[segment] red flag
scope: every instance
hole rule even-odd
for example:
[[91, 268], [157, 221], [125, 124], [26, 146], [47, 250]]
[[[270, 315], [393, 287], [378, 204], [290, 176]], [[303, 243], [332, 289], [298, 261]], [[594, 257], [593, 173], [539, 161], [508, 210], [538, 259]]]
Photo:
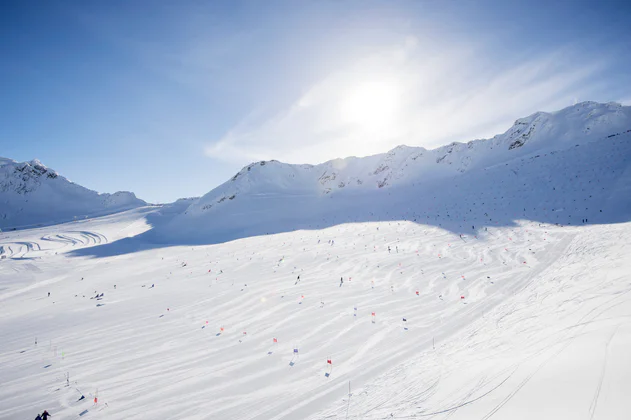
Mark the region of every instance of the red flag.
[[327, 359], [327, 364], [331, 364], [332, 366], [332, 362], [331, 359]]
[[371, 315], [374, 316], [375, 316], [375, 312], [372, 312]]
[[465, 299], [465, 296], [463, 295], [462, 294], [461, 299]]
[[277, 339], [275, 338], [273, 338], [273, 342], [276, 343], [277, 343]]

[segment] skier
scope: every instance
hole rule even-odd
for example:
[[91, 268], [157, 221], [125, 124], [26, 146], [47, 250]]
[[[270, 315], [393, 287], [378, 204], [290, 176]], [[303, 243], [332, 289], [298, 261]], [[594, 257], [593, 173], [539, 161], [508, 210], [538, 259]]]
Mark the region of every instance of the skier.
[[48, 292], [48, 297], [50, 297], [50, 292]]
[[388, 246], [388, 247], [388, 251], [390, 254], [391, 250], [390, 246]]
[[35, 419], [36, 420], [42, 420], [40, 413], [39, 415], [38, 413]]
[[52, 415], [51, 415], [45, 410], [42, 414], [41, 416], [42, 420], [48, 420], [48, 417], [52, 417]]
[[338, 287], [342, 287], [343, 283], [343, 277], [341, 277], [340, 282], [340, 286]]

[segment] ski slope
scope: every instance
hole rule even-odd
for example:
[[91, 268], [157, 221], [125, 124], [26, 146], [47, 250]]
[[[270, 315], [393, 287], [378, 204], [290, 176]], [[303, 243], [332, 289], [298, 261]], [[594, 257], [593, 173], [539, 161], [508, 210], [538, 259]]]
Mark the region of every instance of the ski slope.
[[[511, 418], [581, 418], [622, 419], [626, 410], [623, 398], [631, 391], [631, 293], [628, 223], [578, 227], [547, 225], [524, 221], [511, 228], [491, 228], [476, 235], [456, 235], [439, 228], [404, 222], [349, 223], [325, 229], [250, 238], [218, 245], [162, 248], [108, 258], [70, 257], [70, 249], [97, 245], [86, 238], [117, 238], [146, 228], [141, 210], [82, 223], [81, 230], [71, 224], [6, 234], [2, 241], [37, 243], [21, 256], [2, 260], [0, 376], [0, 419], [26, 418], [46, 408], [57, 418], [299, 419], [304, 418]], [[70, 243], [41, 240], [55, 237], [75, 238]], [[90, 299], [98, 293], [105, 294], [101, 300]]]
[[[56, 419], [451, 419], [628, 419], [625, 397], [631, 392], [631, 239], [631, 132], [619, 128], [626, 124], [628, 108], [587, 103], [550, 115], [539, 114], [520, 120], [502, 138], [474, 144], [476, 150], [523, 139], [517, 155], [469, 155], [452, 145], [454, 151], [435, 165], [469, 163], [465, 170], [440, 170], [436, 177], [411, 176], [383, 187], [314, 190], [304, 169], [273, 162], [251, 169], [199, 199], [182, 200], [167, 206], [148, 206], [80, 221], [0, 234], [0, 419], [32, 418], [46, 408]], [[553, 133], [560, 141], [549, 143], [531, 133]], [[566, 121], [574, 134], [585, 131], [579, 140], [565, 136]], [[397, 160], [406, 148], [384, 158]], [[547, 124], [561, 114], [560, 127]]]

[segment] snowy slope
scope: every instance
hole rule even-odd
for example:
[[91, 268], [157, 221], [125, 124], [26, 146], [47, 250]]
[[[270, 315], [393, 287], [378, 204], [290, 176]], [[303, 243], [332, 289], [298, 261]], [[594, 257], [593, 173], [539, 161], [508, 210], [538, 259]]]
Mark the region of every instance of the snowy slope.
[[[459, 420], [479, 419], [544, 420], [587, 418], [598, 420], [625, 419], [631, 383], [631, 284], [628, 278], [631, 223], [563, 227], [526, 221], [461, 237], [440, 228], [405, 221], [343, 224], [335, 227], [250, 238], [218, 245], [153, 248], [110, 258], [78, 258], [73, 250], [115, 245], [118, 239], [146, 231], [145, 214], [160, 210], [144, 208], [92, 220], [2, 234], [0, 246], [20, 245], [21, 254], [0, 261], [0, 334], [0, 420], [27, 419], [47, 408], [56, 419], [343, 419], [424, 418]], [[553, 208], [555, 197], [549, 193], [538, 205]], [[502, 192], [502, 187], [488, 186], [491, 194]], [[455, 215], [461, 208], [457, 204], [448, 211]], [[580, 198], [581, 185], [572, 190]]]
[[[274, 221], [291, 219], [296, 222], [295, 227], [307, 227], [324, 209], [351, 206], [350, 214], [357, 214], [359, 205], [364, 209], [375, 207], [374, 203], [385, 199], [392, 200], [392, 195], [406, 197], [412, 194], [434, 194], [434, 189], [453, 188], [454, 183], [481, 185], [476, 177], [489, 177], [483, 171], [487, 170], [503, 179], [506, 175], [493, 168], [500, 164], [515, 166], [514, 171], [529, 170], [536, 172], [539, 164], [547, 165], [544, 171], [553, 171], [556, 159], [552, 153], [573, 154], [572, 149], [581, 146], [602, 154], [600, 144], [607, 151], [612, 139], [627, 137], [631, 132], [631, 108], [614, 103], [604, 104], [584, 102], [554, 113], [540, 112], [519, 120], [506, 132], [491, 139], [452, 144], [433, 150], [414, 147], [400, 146], [385, 154], [359, 158], [338, 159], [318, 165], [294, 165], [271, 161], [254, 163], [244, 168], [231, 179], [196, 201], [161, 234], [156, 233], [156, 240], [169, 240], [176, 236], [182, 236], [196, 242], [230, 239], [243, 236], [238, 230], [248, 230], [258, 234], [275, 231], [270, 226]], [[570, 172], [582, 171], [593, 164], [588, 156], [583, 156], [580, 164], [566, 158], [563, 163]], [[226, 229], [232, 229], [233, 233], [222, 235]], [[522, 201], [529, 202], [530, 198], [524, 196]], [[540, 162], [534, 158], [545, 157]]]
[[[629, 109], [611, 105], [584, 104], [553, 114], [536, 114], [495, 139], [423, 152], [425, 163], [410, 171], [416, 149], [401, 148], [382, 156], [334, 161], [318, 166], [259, 163], [201, 199], [182, 200], [164, 207], [143, 207], [103, 217], [0, 234], [0, 420], [31, 418], [46, 408], [56, 419], [244, 419], [261, 420], [425, 418], [437, 420], [627, 419], [627, 398], [631, 390], [631, 259], [631, 134], [624, 129]], [[382, 188], [369, 183], [386, 173], [394, 174]], [[328, 168], [337, 175], [323, 182], [320, 170]], [[330, 187], [352, 176], [358, 178], [343, 187]], [[388, 169], [372, 174], [387, 161]], [[520, 138], [524, 145], [510, 148]]]
[[0, 158], [0, 229], [29, 226], [41, 224], [57, 223], [84, 217], [112, 213], [146, 205], [145, 201], [138, 199], [132, 192], [117, 192], [113, 194], [100, 194], [72, 182], [36, 160], [21, 163], [5, 158]]

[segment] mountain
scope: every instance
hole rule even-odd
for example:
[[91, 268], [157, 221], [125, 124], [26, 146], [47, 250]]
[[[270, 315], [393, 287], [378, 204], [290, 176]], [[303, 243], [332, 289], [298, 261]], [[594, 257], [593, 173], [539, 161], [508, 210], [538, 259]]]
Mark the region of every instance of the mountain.
[[[624, 207], [624, 197], [616, 197], [612, 189], [619, 190], [624, 183], [629, 154], [626, 148], [631, 134], [631, 108], [614, 103], [583, 102], [553, 113], [539, 112], [518, 120], [504, 133], [491, 138], [451, 144], [431, 150], [420, 147], [399, 146], [386, 153], [360, 158], [335, 159], [318, 165], [280, 163], [274, 160], [251, 163], [226, 182], [201, 197], [181, 200], [164, 207], [152, 222], [157, 228], [150, 235], [153, 242], [182, 242], [204, 243], [236, 239], [244, 236], [312, 228], [348, 221], [383, 220], [396, 217], [412, 220], [428, 219], [430, 213], [449, 208], [466, 184], [471, 190], [496, 191], [499, 197], [512, 197], [513, 204], [538, 201], [537, 194], [547, 194], [546, 185], [564, 185], [569, 173], [597, 184], [607, 178], [610, 183], [591, 196], [612, 193], [602, 202]], [[146, 205], [132, 193], [99, 194], [71, 182], [37, 161], [19, 163], [0, 157], [0, 228], [60, 222], [90, 216], [107, 214]], [[574, 184], [553, 190], [560, 200], [575, 200]], [[434, 217], [435, 224], [458, 231], [462, 226]], [[530, 216], [554, 222], [540, 209]], [[613, 177], [603, 169], [618, 165]], [[529, 191], [521, 191], [524, 184], [533, 186]]]
[[[497, 197], [510, 196], [516, 202], [530, 203], [537, 200], [537, 194], [548, 194], [547, 186], [556, 183], [555, 195], [574, 200], [574, 185], [565, 186], [565, 180], [570, 173], [596, 183], [608, 178], [611, 183], [599, 191], [608, 191], [620, 184], [607, 173], [601, 173], [604, 165], [620, 165], [615, 175], [624, 178], [629, 156], [627, 148], [631, 134], [631, 108], [614, 103], [583, 102], [553, 113], [540, 112], [517, 120], [509, 130], [492, 138], [451, 144], [432, 150], [419, 147], [399, 146], [387, 153], [361, 158], [352, 157], [332, 160], [319, 165], [293, 165], [272, 160], [249, 164], [226, 182], [195, 201], [160, 232], [156, 232], [154, 240], [170, 240], [176, 235], [194, 242], [233, 239], [247, 235], [314, 227], [314, 220], [330, 223], [341, 218], [338, 209], [346, 209], [346, 221], [365, 219], [368, 210], [372, 211], [371, 221], [394, 216], [393, 202], [400, 208], [411, 208], [409, 212], [399, 212], [398, 216], [405, 218], [427, 218], [431, 208], [447, 208], [463, 188], [493, 190], [506, 181]], [[533, 186], [529, 191], [520, 191], [524, 184]], [[375, 205], [386, 200], [392, 205]], [[428, 197], [432, 197], [433, 205], [429, 205]]]
[[44, 224], [58, 223], [88, 216], [104, 215], [147, 205], [145, 201], [138, 199], [132, 192], [117, 192], [113, 194], [100, 194], [70, 181], [53, 170], [45, 166], [37, 160], [26, 162], [18, 162], [5, 158], [0, 158], [0, 229], [7, 229]]
[[401, 147], [387, 154], [361, 159], [343, 159], [316, 166], [264, 162], [247, 167], [233, 179], [204, 197], [181, 200], [169, 205], [145, 207], [88, 220], [0, 234], [0, 378], [0, 419], [34, 418], [34, 402], [53, 413], [53, 419], [237, 419], [241, 420], [402, 419], [497, 420], [624, 419], [631, 390], [631, 258], [631, 142], [626, 107], [588, 104], [553, 114], [538, 114], [519, 121], [507, 133], [489, 140], [449, 146], [432, 151]]

